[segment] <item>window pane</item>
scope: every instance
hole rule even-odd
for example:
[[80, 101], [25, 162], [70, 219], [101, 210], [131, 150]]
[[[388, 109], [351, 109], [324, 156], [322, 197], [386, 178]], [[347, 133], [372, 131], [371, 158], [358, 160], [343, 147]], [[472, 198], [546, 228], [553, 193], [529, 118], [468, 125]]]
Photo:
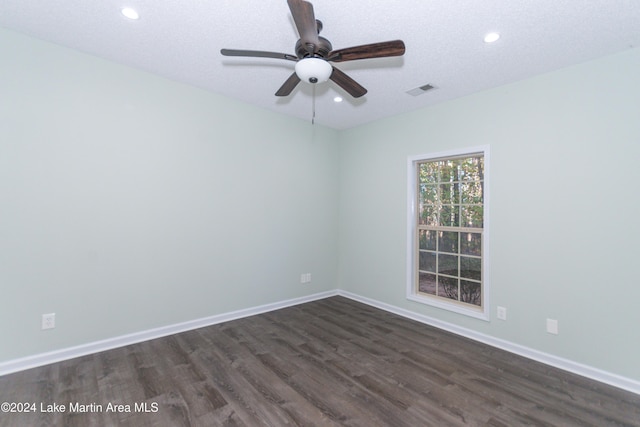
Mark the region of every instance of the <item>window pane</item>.
[[483, 182], [464, 182], [460, 184], [461, 203], [466, 204], [483, 204]]
[[458, 179], [458, 172], [459, 166], [461, 162], [461, 159], [455, 159], [451, 160], [446, 160], [438, 162], [440, 165], [440, 182], [457, 181]]
[[460, 257], [460, 276], [463, 277], [477, 280], [481, 280], [481, 258]]
[[460, 166], [460, 180], [473, 180], [478, 181], [484, 179], [484, 157], [470, 157], [462, 160]]
[[432, 274], [424, 273], [419, 273], [419, 278], [418, 291], [434, 295], [436, 294], [436, 276]]
[[437, 216], [438, 210], [436, 206], [430, 205], [423, 205], [421, 204], [419, 208], [420, 210], [419, 223], [420, 225], [435, 226], [437, 225]]
[[458, 204], [453, 206], [443, 206], [440, 212], [439, 225], [442, 226], [450, 226], [454, 227], [459, 226], [460, 217], [459, 213], [460, 207]]
[[479, 256], [481, 255], [482, 239], [482, 233], [461, 232], [460, 247], [460, 253], [466, 255], [474, 255]]
[[452, 276], [458, 276], [458, 256], [453, 255], [449, 255], [439, 254], [438, 259], [438, 273], [445, 274]]
[[436, 240], [437, 232], [433, 230], [419, 230], [419, 240], [420, 244], [419, 248], [422, 249], [432, 250], [436, 251]]
[[423, 271], [436, 272], [436, 254], [432, 252], [428, 252], [420, 251], [419, 256], [419, 269]]
[[458, 232], [448, 232], [444, 231], [439, 233], [440, 234], [439, 241], [439, 245], [438, 250], [441, 252], [458, 253]]
[[429, 204], [433, 204], [437, 203], [438, 199], [437, 190], [438, 192], [438, 187], [435, 185], [420, 184], [420, 203]]
[[442, 204], [454, 204], [459, 203], [460, 191], [460, 187], [458, 182], [454, 182], [452, 183], [440, 184], [439, 188], [440, 192], [440, 200]]
[[458, 279], [439, 276], [438, 279], [438, 291], [437, 295], [443, 297], [458, 300]]
[[479, 306], [481, 305], [481, 287], [480, 283], [462, 280], [460, 282], [460, 292], [461, 290], [460, 300], [464, 302]]
[[462, 222], [461, 226], [466, 227], [483, 228], [483, 206], [462, 206], [461, 210]]
[[419, 175], [418, 179], [420, 184], [427, 183], [435, 183], [438, 175], [438, 162], [428, 162], [424, 163], [421, 163], [419, 167]]

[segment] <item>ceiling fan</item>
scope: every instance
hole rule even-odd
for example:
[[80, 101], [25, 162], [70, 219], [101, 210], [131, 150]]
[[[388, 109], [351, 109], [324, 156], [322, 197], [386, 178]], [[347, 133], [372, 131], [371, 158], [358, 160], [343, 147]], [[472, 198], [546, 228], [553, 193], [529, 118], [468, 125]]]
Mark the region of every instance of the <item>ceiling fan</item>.
[[346, 74], [328, 62], [340, 62], [363, 59], [399, 56], [405, 54], [405, 46], [402, 40], [396, 40], [376, 43], [335, 50], [326, 38], [319, 36], [322, 26], [321, 21], [315, 19], [313, 6], [310, 2], [303, 0], [287, 0], [288, 5], [300, 37], [295, 46], [296, 55], [274, 52], [249, 50], [221, 49], [221, 54], [227, 56], [260, 57], [283, 59], [296, 62], [295, 71], [278, 90], [274, 95], [283, 97], [289, 95], [301, 80], [314, 84], [324, 82], [330, 79], [355, 98], [363, 96], [368, 91]]

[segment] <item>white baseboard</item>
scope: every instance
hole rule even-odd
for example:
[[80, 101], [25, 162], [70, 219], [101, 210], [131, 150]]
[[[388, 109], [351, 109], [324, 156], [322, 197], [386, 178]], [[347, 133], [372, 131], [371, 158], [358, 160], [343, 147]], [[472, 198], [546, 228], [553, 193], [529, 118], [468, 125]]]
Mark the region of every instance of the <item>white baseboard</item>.
[[280, 309], [337, 295], [337, 290], [333, 290], [301, 297], [212, 316], [134, 333], [49, 352], [12, 360], [0, 363], [0, 376], [32, 368], [120, 347], [170, 335], [216, 324]]
[[424, 315], [345, 291], [338, 290], [336, 294], [413, 320], [414, 320], [498, 348], [575, 374], [601, 382], [640, 395], [640, 381], [638, 381], [559, 357], [487, 335]]
[[195, 329], [255, 315], [338, 295], [441, 329], [445, 330], [506, 351], [579, 375], [640, 395], [640, 382], [605, 371], [487, 335], [424, 315], [342, 290], [333, 290], [320, 293], [207, 317], [172, 325], [116, 337], [0, 363], [0, 376], [36, 367], [145, 341]]

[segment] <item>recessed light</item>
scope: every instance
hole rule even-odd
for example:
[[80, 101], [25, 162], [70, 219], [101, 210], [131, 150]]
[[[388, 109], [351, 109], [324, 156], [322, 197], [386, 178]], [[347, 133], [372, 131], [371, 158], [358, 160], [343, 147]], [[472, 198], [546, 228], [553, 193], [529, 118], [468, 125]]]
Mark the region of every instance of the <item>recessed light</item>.
[[132, 8], [128, 7], [126, 7], [121, 9], [121, 13], [126, 17], [130, 19], [135, 20], [139, 19], [139, 15], [137, 11]]
[[339, 103], [343, 101], [343, 98], [339, 96], [337, 96], [333, 98], [333, 101], [337, 103]]
[[496, 41], [500, 38], [500, 34], [499, 34], [495, 32], [492, 32], [485, 35], [484, 40], [485, 43], [492, 43]]

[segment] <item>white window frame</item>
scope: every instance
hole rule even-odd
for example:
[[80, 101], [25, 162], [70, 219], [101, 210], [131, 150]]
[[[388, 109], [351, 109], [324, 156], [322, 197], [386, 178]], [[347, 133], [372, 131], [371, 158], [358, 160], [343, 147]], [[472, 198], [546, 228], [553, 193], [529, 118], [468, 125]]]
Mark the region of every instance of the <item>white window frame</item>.
[[[407, 187], [408, 191], [407, 198], [407, 287], [406, 291], [407, 299], [413, 301], [421, 303], [486, 321], [490, 321], [490, 285], [489, 262], [489, 200], [490, 178], [490, 149], [487, 145], [440, 152], [409, 156], [407, 162]], [[422, 162], [478, 154], [482, 154], [484, 158], [483, 218], [482, 257], [482, 303], [480, 307], [473, 307], [468, 304], [462, 304], [456, 301], [449, 302], [442, 298], [429, 296], [419, 293], [416, 286], [417, 264], [417, 218], [419, 214], [417, 206], [418, 188], [417, 184], [418, 164]]]

